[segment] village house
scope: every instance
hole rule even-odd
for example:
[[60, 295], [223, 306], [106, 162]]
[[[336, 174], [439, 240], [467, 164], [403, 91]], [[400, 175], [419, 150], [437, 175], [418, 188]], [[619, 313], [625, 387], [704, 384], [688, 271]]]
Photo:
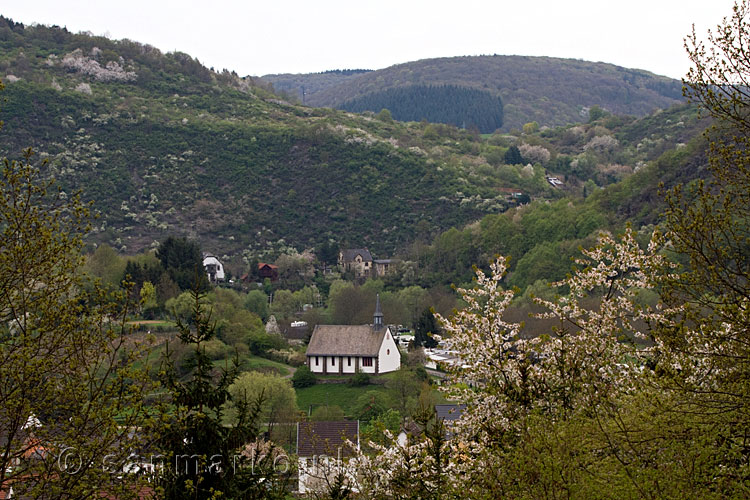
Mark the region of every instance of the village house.
[[373, 259], [370, 251], [366, 248], [361, 249], [344, 249], [339, 252], [339, 256], [338, 263], [343, 272], [353, 272], [356, 278], [362, 278], [371, 276], [373, 265]]
[[208, 278], [211, 283], [223, 282], [225, 279], [225, 272], [223, 266], [216, 256], [209, 253], [203, 253], [203, 266]]
[[[446, 439], [452, 439], [454, 435], [452, 429], [455, 424], [461, 417], [466, 409], [467, 404], [435, 404], [435, 416], [436, 420], [441, 421], [444, 427]], [[408, 446], [410, 442], [414, 442], [415, 437], [421, 433], [421, 429], [417, 424], [412, 421], [407, 421], [402, 425], [396, 440], [400, 447]]]
[[390, 327], [383, 324], [383, 316], [378, 295], [372, 325], [317, 325], [313, 331], [306, 353], [307, 365], [314, 374], [353, 374], [359, 372], [371, 374], [379, 374], [399, 370], [401, 361], [400, 353]]
[[273, 282], [278, 281], [279, 275], [278, 266], [262, 262], [258, 264], [257, 274], [261, 280], [269, 279]]
[[435, 404], [436, 418], [441, 421], [442, 421], [444, 426], [446, 439], [452, 439], [454, 435], [452, 430], [457, 421], [460, 419], [466, 409], [467, 405], [465, 404]]
[[446, 426], [451, 426], [456, 421], [460, 419], [467, 406], [466, 404], [435, 404], [436, 418], [442, 420]]
[[390, 273], [395, 267], [395, 261], [391, 259], [375, 259], [373, 262], [375, 276], [380, 277], [384, 276]]
[[425, 358], [425, 367], [429, 369], [438, 370], [446, 370], [451, 366], [462, 366], [461, 361], [456, 352], [445, 348], [424, 348]]
[[354, 476], [347, 466], [347, 460], [353, 456], [355, 450], [347, 444], [348, 440], [359, 450], [359, 421], [322, 421], [320, 422], [297, 422], [298, 487], [299, 493], [305, 494], [311, 489], [317, 489], [331, 483], [339, 473], [343, 473], [349, 480], [351, 487], [354, 482]]

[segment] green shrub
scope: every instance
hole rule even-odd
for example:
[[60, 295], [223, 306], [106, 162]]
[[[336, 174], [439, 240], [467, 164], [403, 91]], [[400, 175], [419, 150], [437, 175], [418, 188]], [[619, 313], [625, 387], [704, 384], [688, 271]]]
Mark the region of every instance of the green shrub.
[[358, 397], [352, 409], [352, 415], [361, 421], [368, 422], [372, 419], [383, 413], [392, 406], [392, 402], [389, 400], [388, 396], [379, 391], [373, 390], [369, 390]]
[[218, 360], [223, 359], [227, 356], [228, 352], [228, 347], [220, 340], [216, 339], [212, 339], [201, 344], [206, 354], [210, 359], [214, 360]]
[[306, 358], [305, 354], [291, 349], [278, 350], [276, 349], [271, 349], [261, 355], [267, 359], [269, 359], [296, 367], [302, 366], [306, 364]]
[[427, 372], [425, 367], [423, 366], [418, 366], [414, 368], [413, 367], [413, 372], [416, 379], [421, 382], [428, 381], [430, 380]]
[[298, 388], [302, 388], [311, 386], [317, 384], [317, 379], [307, 366], [302, 366], [296, 370], [292, 378], [292, 383], [293, 387]]
[[361, 372], [357, 372], [350, 380], [349, 385], [354, 387], [365, 386], [370, 383], [370, 376], [366, 373]]

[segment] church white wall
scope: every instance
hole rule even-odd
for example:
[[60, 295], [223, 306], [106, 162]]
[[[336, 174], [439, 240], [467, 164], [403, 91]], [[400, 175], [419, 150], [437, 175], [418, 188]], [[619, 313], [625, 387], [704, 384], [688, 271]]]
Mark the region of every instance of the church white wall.
[[321, 356], [318, 356], [318, 363], [316, 367], [316, 356], [308, 356], [310, 370], [314, 373], [323, 373], [323, 368], [325, 360], [325, 357]]
[[389, 328], [383, 339], [383, 341], [379, 350], [379, 363], [380, 373], [385, 373], [398, 370], [400, 367], [401, 358], [399, 349], [393, 338]]
[[[343, 373], [348, 374], [352, 374], [356, 373], [355, 366], [356, 368], [356, 356], [342, 356], [342, 363]], [[349, 364], [349, 360], [351, 361]]]
[[360, 359], [360, 371], [364, 373], [373, 374], [375, 373], [375, 362], [376, 362], [375, 358], [371, 358], [372, 360], [372, 366], [363, 366], [362, 359], [361, 357]]
[[339, 368], [338, 363], [338, 357], [336, 356], [326, 356], [325, 359], [326, 364], [328, 373], [332, 373], [333, 374], [337, 373]]

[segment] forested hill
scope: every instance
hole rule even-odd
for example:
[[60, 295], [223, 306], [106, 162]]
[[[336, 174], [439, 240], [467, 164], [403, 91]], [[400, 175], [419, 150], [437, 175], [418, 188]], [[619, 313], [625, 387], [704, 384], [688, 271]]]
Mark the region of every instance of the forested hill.
[[596, 105], [617, 114], [643, 116], [658, 108], [665, 108], [682, 101], [681, 82], [641, 70], [624, 68], [609, 64], [547, 57], [507, 56], [494, 55], [429, 59], [396, 65], [380, 70], [364, 73], [323, 77], [319, 74], [309, 75], [267, 75], [262, 78], [293, 96], [300, 96], [301, 86], [305, 87], [305, 103], [314, 106], [342, 107], [346, 102], [393, 88], [414, 85], [452, 85], [480, 89], [501, 97], [504, 104], [504, 130], [520, 129], [524, 123], [536, 121], [541, 125], [552, 126], [578, 122], [587, 119], [586, 109]]
[[[19, 159], [24, 148], [33, 147], [66, 192], [81, 190], [99, 214], [91, 238], [132, 254], [172, 235], [196, 238], [204, 249], [222, 256], [275, 258], [293, 246], [300, 251], [331, 240], [345, 247], [367, 246], [378, 256], [397, 255], [417, 240], [427, 241], [453, 227], [464, 228], [486, 216], [500, 214], [521, 203], [581, 197], [601, 187], [621, 182], [668, 151], [682, 147], [704, 129], [692, 107], [680, 106], [640, 119], [612, 115], [596, 107], [585, 124], [546, 129], [530, 123], [522, 133], [481, 135], [475, 131], [436, 123], [395, 121], [386, 113], [355, 113], [291, 104], [271, 92], [264, 83], [229, 72], [212, 72], [187, 54], [163, 52], [129, 40], [116, 41], [38, 25], [27, 27], [0, 17], [0, 79], [5, 84], [0, 105], [0, 154]], [[440, 259], [441, 265], [469, 267], [481, 258]], [[332, 73], [333, 77], [366, 77], [356, 72]], [[558, 176], [562, 184], [551, 184], [547, 176]], [[492, 255], [500, 249], [481, 248]]]
[[478, 153], [471, 133], [454, 128], [430, 129], [425, 139], [424, 124], [409, 125], [344, 112], [291, 105], [270, 92], [263, 83], [228, 72], [213, 72], [185, 53], [167, 53], [137, 42], [70, 33], [62, 27], [25, 26], [0, 17], [0, 78], [4, 84], [0, 115], [5, 124], [0, 134], [0, 153], [18, 159], [25, 147], [33, 147], [68, 193], [81, 188], [85, 199], [92, 199], [100, 214], [92, 237], [126, 252], [138, 251], [171, 234], [197, 238], [208, 251], [234, 255], [293, 245], [301, 249], [332, 239], [353, 246], [365, 246], [386, 255], [407, 244], [413, 236], [412, 225], [420, 221], [430, 233], [470, 222], [484, 214], [503, 209], [504, 195], [497, 188], [509, 187], [542, 194], [546, 188], [542, 179], [490, 180], [488, 173], [474, 172]]

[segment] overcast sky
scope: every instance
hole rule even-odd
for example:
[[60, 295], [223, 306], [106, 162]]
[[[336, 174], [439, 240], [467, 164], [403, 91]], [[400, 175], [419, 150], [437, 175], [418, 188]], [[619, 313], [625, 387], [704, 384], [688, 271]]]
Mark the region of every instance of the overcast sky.
[[114, 1], [110, 0], [2, 0], [0, 14], [19, 22], [65, 26], [73, 32], [86, 31], [116, 39], [126, 38], [157, 47], [163, 51], [181, 51], [196, 57], [206, 66], [237, 71], [240, 76], [276, 73], [303, 73], [346, 68], [378, 69], [399, 63], [434, 57], [486, 54], [552, 56], [606, 62], [677, 78], [683, 77], [690, 65], [682, 45], [694, 22], [698, 33], [703, 34], [731, 13], [732, 0], [593, 0], [481, 1], [473, 0], [391, 1], [321, 0], [313, 1], [149, 0]]

